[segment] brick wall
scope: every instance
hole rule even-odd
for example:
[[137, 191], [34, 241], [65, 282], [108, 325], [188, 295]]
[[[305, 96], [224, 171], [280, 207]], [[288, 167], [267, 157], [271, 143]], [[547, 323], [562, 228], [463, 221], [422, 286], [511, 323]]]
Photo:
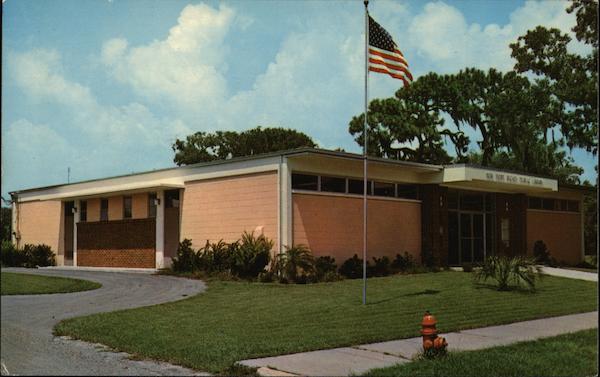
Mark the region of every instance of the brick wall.
[[[363, 199], [359, 198], [293, 193], [293, 241], [295, 245], [300, 244], [307, 245], [316, 256], [331, 256], [335, 258], [338, 265], [357, 253], [362, 259], [363, 239]], [[420, 261], [421, 241], [421, 203], [415, 202], [370, 198], [368, 204], [368, 258], [371, 262], [373, 256], [379, 257], [385, 255], [392, 259], [398, 254], [402, 254], [406, 251], [413, 256], [416, 261]]]
[[273, 241], [277, 246], [278, 224], [278, 195], [277, 176], [276, 172], [254, 174], [190, 182], [186, 182], [182, 210], [181, 239], [192, 239], [194, 247], [201, 247], [205, 245], [206, 240], [217, 241], [222, 239], [226, 242], [232, 242], [238, 240], [244, 231], [252, 232], [258, 227], [262, 227], [264, 235]]
[[107, 267], [147, 268], [155, 268], [155, 250], [154, 249], [132, 249], [110, 250], [78, 250], [77, 257], [78, 266]]
[[79, 266], [107, 267], [155, 268], [155, 245], [156, 239], [154, 218], [146, 219], [129, 219], [110, 221], [77, 223], [77, 261]]
[[[18, 203], [19, 210], [18, 226], [21, 237], [19, 245], [21, 247], [25, 244], [44, 244], [49, 245], [57, 256], [62, 254], [64, 248], [63, 231], [62, 203], [59, 201], [36, 201], [32, 202]], [[57, 258], [57, 262], [62, 262], [62, 258]]]

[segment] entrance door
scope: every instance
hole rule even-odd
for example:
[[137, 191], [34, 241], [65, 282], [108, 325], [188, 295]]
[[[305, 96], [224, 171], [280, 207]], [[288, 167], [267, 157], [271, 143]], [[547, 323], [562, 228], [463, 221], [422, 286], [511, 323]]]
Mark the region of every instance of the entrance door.
[[74, 201], [69, 201], [64, 203], [64, 265], [73, 265], [73, 252], [74, 230], [74, 213], [73, 215]]
[[480, 213], [464, 213], [460, 213], [460, 262], [465, 263], [482, 262], [484, 258], [484, 215]]

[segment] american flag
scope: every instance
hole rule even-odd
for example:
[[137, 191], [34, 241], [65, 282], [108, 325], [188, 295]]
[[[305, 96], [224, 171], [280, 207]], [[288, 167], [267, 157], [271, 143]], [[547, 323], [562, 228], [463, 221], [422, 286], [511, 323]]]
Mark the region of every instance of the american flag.
[[369, 54], [368, 58], [369, 64], [369, 71], [384, 73], [389, 75], [394, 78], [403, 80], [405, 86], [412, 82], [413, 78], [408, 68], [408, 64], [406, 60], [389, 33], [374, 20], [369, 15]]

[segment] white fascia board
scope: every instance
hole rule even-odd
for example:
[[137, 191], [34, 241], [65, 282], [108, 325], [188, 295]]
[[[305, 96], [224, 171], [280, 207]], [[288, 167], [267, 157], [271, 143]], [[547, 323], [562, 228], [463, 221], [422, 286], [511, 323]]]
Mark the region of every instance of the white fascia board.
[[443, 177], [443, 183], [462, 182], [476, 181], [502, 185], [521, 189], [553, 191], [558, 191], [558, 180], [505, 171], [465, 166], [458, 167], [448, 167], [444, 168]]
[[174, 188], [185, 188], [185, 182], [191, 181], [271, 171], [277, 171], [279, 156], [261, 159], [218, 163], [201, 166], [187, 166], [166, 170], [131, 175], [127, 176], [103, 179], [27, 191], [18, 193], [18, 201], [23, 202], [45, 200], [62, 200], [68, 198], [75, 198], [90, 197], [105, 194], [114, 194], [144, 190]]

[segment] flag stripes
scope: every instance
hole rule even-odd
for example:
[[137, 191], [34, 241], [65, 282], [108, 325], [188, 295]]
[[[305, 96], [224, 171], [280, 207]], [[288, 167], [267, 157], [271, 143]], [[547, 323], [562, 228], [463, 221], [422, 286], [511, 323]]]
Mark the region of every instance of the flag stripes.
[[410, 74], [408, 63], [392, 38], [390, 34], [369, 16], [369, 35], [368, 58], [368, 70], [374, 72], [387, 74], [393, 78], [402, 80], [405, 86], [414, 80], [411, 73]]

